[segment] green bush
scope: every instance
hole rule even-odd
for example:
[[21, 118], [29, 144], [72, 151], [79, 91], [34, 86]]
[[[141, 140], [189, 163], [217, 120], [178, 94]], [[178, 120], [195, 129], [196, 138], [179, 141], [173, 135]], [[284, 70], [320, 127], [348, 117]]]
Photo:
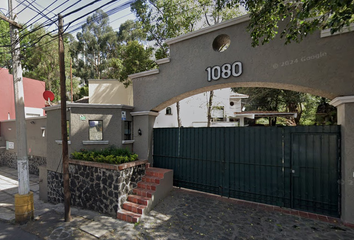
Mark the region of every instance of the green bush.
[[113, 146], [110, 147], [105, 149], [99, 150], [91, 150], [81, 149], [80, 151], [76, 151], [71, 154], [71, 156], [73, 159], [89, 161], [107, 163], [114, 164], [118, 164], [130, 162], [134, 161], [138, 159], [138, 155], [130, 152], [128, 149], [120, 149]]

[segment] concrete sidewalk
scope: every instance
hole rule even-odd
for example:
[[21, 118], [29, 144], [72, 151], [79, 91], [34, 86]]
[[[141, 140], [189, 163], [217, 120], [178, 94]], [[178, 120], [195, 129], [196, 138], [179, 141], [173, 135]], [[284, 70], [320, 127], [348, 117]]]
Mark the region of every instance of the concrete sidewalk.
[[328, 223], [258, 208], [237, 204], [237, 201], [216, 196], [176, 188], [139, 223], [135, 224], [130, 224], [96, 212], [80, 209], [73, 207], [72, 212], [73, 220], [69, 223], [64, 223], [64, 208], [62, 204], [55, 205], [41, 202], [38, 198], [38, 177], [31, 175], [31, 189], [34, 193], [35, 209], [35, 219], [23, 225], [14, 224], [14, 195], [17, 191], [16, 181], [17, 177], [17, 171], [6, 167], [0, 167], [0, 239], [219, 239], [329, 239], [354, 239], [354, 229], [348, 228], [338, 223]]

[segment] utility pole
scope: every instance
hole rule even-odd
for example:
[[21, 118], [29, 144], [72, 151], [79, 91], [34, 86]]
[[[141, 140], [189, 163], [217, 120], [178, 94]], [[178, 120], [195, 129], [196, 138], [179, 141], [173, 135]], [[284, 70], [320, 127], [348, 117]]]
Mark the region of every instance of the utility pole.
[[71, 217], [70, 200], [71, 196], [69, 184], [69, 166], [67, 134], [66, 106], [66, 95], [65, 72], [64, 51], [63, 32], [64, 34], [63, 27], [63, 18], [59, 13], [58, 18], [59, 23], [58, 28], [59, 50], [59, 60], [60, 74], [60, 78], [61, 110], [61, 122], [62, 144], [63, 170], [64, 199], [65, 217], [65, 222], [71, 222]]
[[[20, 58], [20, 44], [18, 28], [20, 27], [16, 22], [16, 16], [13, 15], [12, 0], [8, 0], [8, 5], [10, 20], [9, 18], [10, 27], [11, 49], [13, 65], [13, 72], [14, 94], [15, 102], [16, 124], [16, 148], [17, 158], [18, 180], [19, 187], [18, 188], [18, 194], [15, 194], [15, 222], [22, 223], [26, 222], [34, 217], [34, 211], [33, 194], [30, 190], [29, 179], [29, 172], [27, 150], [27, 138], [24, 105], [24, 92], [23, 85], [22, 68]], [[7, 20], [4, 17], [2, 19]]]
[[72, 58], [70, 58], [70, 74], [71, 88], [71, 103], [73, 103], [73, 86], [72, 71]]

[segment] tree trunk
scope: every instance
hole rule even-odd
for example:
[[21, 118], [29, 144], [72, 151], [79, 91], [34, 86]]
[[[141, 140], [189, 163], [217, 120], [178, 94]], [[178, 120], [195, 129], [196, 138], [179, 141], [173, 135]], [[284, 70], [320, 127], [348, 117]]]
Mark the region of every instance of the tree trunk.
[[211, 114], [212, 107], [213, 97], [213, 90], [211, 91], [210, 92], [208, 105], [207, 118], [207, 127], [210, 127], [212, 117]]
[[289, 113], [290, 112], [297, 112], [297, 117], [295, 118], [294, 119], [296, 125], [299, 125], [300, 120], [302, 113], [302, 108], [301, 103], [299, 104], [295, 103], [292, 103], [288, 104]]
[[269, 125], [272, 126], [276, 126], [277, 117], [270, 117], [269, 120]]
[[179, 100], [176, 104], [177, 110], [177, 120], [178, 126], [180, 129], [181, 125], [180, 112], [180, 107]]

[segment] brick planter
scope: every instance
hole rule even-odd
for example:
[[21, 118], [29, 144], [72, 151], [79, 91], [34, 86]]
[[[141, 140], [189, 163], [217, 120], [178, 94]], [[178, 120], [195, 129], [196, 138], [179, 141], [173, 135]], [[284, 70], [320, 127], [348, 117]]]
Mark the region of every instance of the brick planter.
[[[128, 195], [132, 193], [137, 184], [145, 174], [147, 160], [140, 160], [128, 163], [118, 165], [75, 160], [69, 160], [70, 189], [71, 191], [71, 205], [80, 207], [116, 216], [118, 210], [120, 210], [122, 205], [126, 200]], [[48, 202], [55, 203], [63, 202], [63, 182], [61, 173], [50, 171], [48, 169]]]

